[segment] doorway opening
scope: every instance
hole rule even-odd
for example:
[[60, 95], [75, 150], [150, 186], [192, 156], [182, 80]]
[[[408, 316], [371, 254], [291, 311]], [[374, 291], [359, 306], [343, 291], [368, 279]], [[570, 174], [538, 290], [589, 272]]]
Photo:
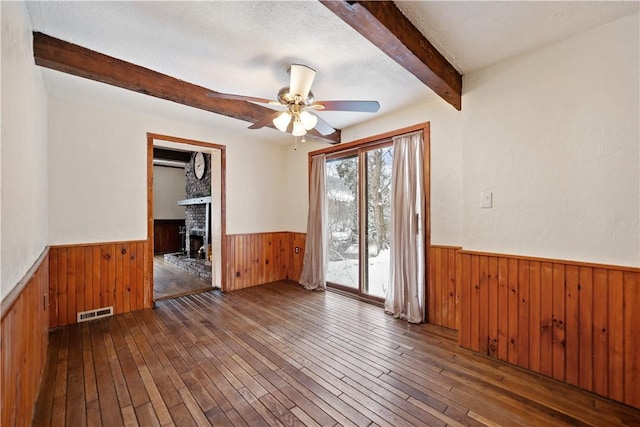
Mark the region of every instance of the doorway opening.
[[148, 134], [148, 202], [149, 280], [153, 301], [217, 289], [223, 290], [222, 268], [224, 261], [223, 243], [225, 232], [225, 147], [220, 145], [157, 134]]

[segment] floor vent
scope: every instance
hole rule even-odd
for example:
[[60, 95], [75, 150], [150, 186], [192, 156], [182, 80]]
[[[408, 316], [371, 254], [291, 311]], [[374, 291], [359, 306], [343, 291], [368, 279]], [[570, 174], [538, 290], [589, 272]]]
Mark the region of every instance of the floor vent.
[[113, 315], [113, 306], [108, 306], [110, 307], [105, 307], [97, 309], [80, 312], [77, 313], [77, 321], [78, 323], [96, 319], [111, 316]]

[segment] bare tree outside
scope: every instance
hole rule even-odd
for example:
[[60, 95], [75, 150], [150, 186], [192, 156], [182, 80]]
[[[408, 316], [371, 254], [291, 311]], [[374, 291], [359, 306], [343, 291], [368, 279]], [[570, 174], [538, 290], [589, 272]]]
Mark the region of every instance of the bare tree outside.
[[[337, 284], [357, 288], [360, 282], [359, 278], [360, 262], [365, 262], [365, 270], [366, 276], [363, 285], [363, 292], [378, 296], [384, 296], [388, 279], [389, 248], [390, 242], [390, 190], [392, 155], [393, 150], [391, 146], [366, 151], [362, 159], [366, 165], [362, 172], [364, 176], [360, 177], [357, 155], [329, 160], [327, 164], [327, 191], [329, 222], [329, 266], [327, 280]], [[366, 248], [360, 248], [360, 229], [365, 232]], [[359, 179], [364, 179], [366, 194], [359, 195]], [[364, 197], [365, 215], [359, 212], [360, 201], [359, 197]]]

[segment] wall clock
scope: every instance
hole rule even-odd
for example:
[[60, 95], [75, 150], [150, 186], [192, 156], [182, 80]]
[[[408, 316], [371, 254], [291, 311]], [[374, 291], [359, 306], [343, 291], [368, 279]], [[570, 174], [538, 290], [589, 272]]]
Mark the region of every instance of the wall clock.
[[205, 169], [206, 167], [205, 160], [204, 156], [202, 152], [197, 152], [194, 158], [194, 162], [193, 166], [195, 175], [197, 179], [201, 179], [204, 175]]

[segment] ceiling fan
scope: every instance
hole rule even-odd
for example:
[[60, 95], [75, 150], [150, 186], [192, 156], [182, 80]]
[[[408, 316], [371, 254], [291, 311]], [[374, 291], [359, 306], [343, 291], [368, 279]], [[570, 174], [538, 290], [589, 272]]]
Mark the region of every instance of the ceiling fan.
[[290, 75], [290, 85], [280, 89], [276, 100], [215, 92], [208, 92], [207, 96], [212, 97], [253, 102], [285, 107], [285, 111], [276, 111], [250, 126], [249, 129], [259, 129], [272, 123], [279, 131], [291, 133], [295, 136], [303, 136], [310, 130], [314, 128], [322, 135], [329, 135], [335, 132], [334, 128], [312, 111], [327, 111], [376, 112], [381, 108], [377, 101], [336, 100], [332, 101], [315, 101], [313, 93], [310, 89], [316, 75], [316, 71], [309, 67], [299, 64], [292, 64], [288, 71]]

